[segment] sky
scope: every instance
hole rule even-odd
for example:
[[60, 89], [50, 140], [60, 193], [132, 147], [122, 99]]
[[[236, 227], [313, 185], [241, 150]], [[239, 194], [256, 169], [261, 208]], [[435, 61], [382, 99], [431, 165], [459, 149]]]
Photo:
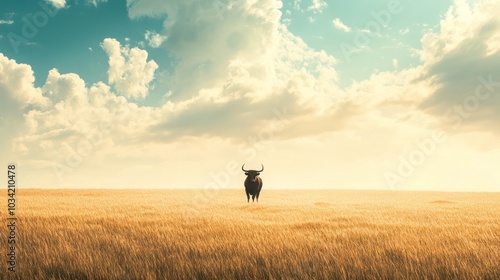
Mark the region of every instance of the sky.
[[243, 188], [244, 175], [240, 168], [261, 169], [265, 189], [364, 189], [442, 191], [500, 191], [500, 125], [500, 20], [494, 12], [500, 9], [499, 0], [412, 1], [236, 0], [107, 0], [55, 0], [23, 1], [5, 0], [0, 2], [0, 145], [2, 167], [15, 162], [18, 172], [18, 186], [25, 188], [196, 188], [207, 191], [229, 188]]

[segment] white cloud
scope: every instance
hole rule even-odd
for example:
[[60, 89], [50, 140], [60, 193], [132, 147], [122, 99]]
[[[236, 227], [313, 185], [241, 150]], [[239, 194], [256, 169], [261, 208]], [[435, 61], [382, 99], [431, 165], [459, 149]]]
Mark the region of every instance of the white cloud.
[[101, 46], [105, 50], [109, 57], [109, 61], [108, 80], [111, 85], [114, 85], [118, 92], [129, 98], [137, 99], [140, 98], [145, 98], [148, 94], [149, 84], [154, 78], [154, 73], [158, 66], [153, 60], [147, 61], [148, 53], [144, 50], [135, 47], [131, 49], [127, 46], [121, 47], [120, 43], [114, 39], [107, 38], [103, 42]]
[[398, 68], [399, 66], [399, 61], [397, 59], [393, 59], [392, 62], [394, 68]]
[[86, 0], [87, 2], [87, 3], [91, 4], [95, 7], [96, 7], [101, 3], [105, 3], [108, 1], [106, 0]]
[[[68, 4], [66, 0], [46, 0], [44, 1], [50, 4], [54, 7], [58, 9], [60, 9], [68, 7]], [[85, 3], [89, 5], [94, 5], [92, 6], [96, 7], [101, 3], [105, 3], [108, 1], [106, 0], [84, 0]]]
[[[232, 61], [240, 61], [244, 64], [250, 65], [250, 76], [259, 76], [266, 77], [270, 74], [262, 60], [271, 58], [277, 36], [277, 31], [281, 14], [278, 8], [280, 4], [275, 1], [261, 1], [250, 3], [243, 1], [236, 1], [234, 6], [227, 10], [219, 10], [211, 4], [205, 1], [196, 1], [189, 3], [182, 1], [175, 1], [164, 3], [143, 0], [134, 2], [129, 11], [130, 17], [151, 16], [155, 17], [159, 14], [168, 13], [168, 18], [164, 23], [165, 30], [158, 32], [169, 38], [162, 46], [178, 61], [173, 74], [169, 79], [169, 86], [173, 93], [170, 100], [176, 101], [188, 99], [197, 95], [201, 89], [215, 87], [226, 79], [228, 75], [228, 68]], [[200, 29], [207, 30], [208, 32], [196, 32]], [[203, 45], [203, 52], [199, 47]]]
[[44, 107], [49, 104], [49, 100], [42, 96], [40, 89], [34, 87], [34, 82], [35, 80], [33, 72], [30, 66], [25, 64], [19, 64], [0, 53], [0, 86], [2, 97], [4, 99], [7, 95], [14, 100], [16, 100], [21, 107], [32, 105], [40, 107]]
[[312, 11], [316, 13], [322, 13], [324, 9], [328, 6], [326, 2], [322, 0], [312, 0], [312, 1], [311, 5], [307, 8], [307, 10]]
[[[441, 21], [439, 31], [426, 33], [422, 39], [423, 48], [420, 52], [420, 57], [424, 64], [426, 78], [433, 79], [439, 88], [432, 92], [431, 96], [423, 101], [420, 107], [439, 121], [441, 125], [451, 132], [456, 133], [461, 133], [481, 130], [496, 131], [494, 119], [499, 118], [500, 98], [497, 94], [500, 90], [500, 78], [497, 67], [500, 63], [500, 45], [497, 40], [500, 36], [500, 20], [495, 13], [500, 7], [500, 2], [496, 1], [484, 0], [471, 5], [468, 1], [455, 1]], [[459, 111], [467, 108], [471, 109], [467, 111]]]
[[57, 104], [61, 102], [66, 102], [66, 105], [70, 105], [76, 108], [80, 107], [84, 107], [88, 105], [88, 100], [87, 102], [85, 83], [78, 75], [73, 73], [61, 75], [57, 69], [50, 70], [45, 84], [42, 88], [44, 95], [50, 98], [53, 103]]
[[[148, 125], [154, 124], [162, 109], [158, 108], [140, 107], [113, 93], [108, 85], [100, 82], [87, 88], [84, 81], [77, 74], [60, 74], [57, 69], [51, 69], [43, 87], [36, 90], [49, 98], [51, 106], [47, 106], [42, 109], [34, 108], [28, 110], [24, 115], [25, 133], [13, 140], [16, 145], [15, 152], [22, 152], [27, 159], [45, 160], [44, 168], [49, 168], [51, 177], [55, 174], [52, 169], [55, 162], [74, 168], [68, 161], [68, 157], [72, 157], [75, 153], [79, 154], [77, 158], [88, 156], [92, 152], [94, 157], [118, 144], [127, 146], [136, 141], [139, 135], [143, 135]], [[71, 161], [78, 160], [73, 157]]]
[[4, 25], [10, 25], [14, 23], [14, 21], [10, 20], [0, 20], [0, 25], [6, 24]]
[[56, 8], [59, 9], [65, 8], [67, 4], [66, 1], [67, 0], [44, 0]]
[[500, 7], [500, 2], [493, 0], [487, 0], [481, 1], [473, 5], [466, 0], [456, 0], [440, 23], [440, 28], [439, 33], [430, 32], [425, 34], [422, 39], [423, 48], [421, 54], [421, 60], [427, 63], [433, 63], [439, 61], [445, 55], [451, 52], [461, 45], [465, 40], [474, 36], [487, 36], [489, 40], [496, 32], [496, 25], [499, 24], [500, 20], [496, 18], [492, 18], [492, 11]]
[[[336, 89], [335, 85], [338, 77], [334, 67], [335, 59], [325, 53], [312, 50], [299, 38], [290, 33], [285, 26], [280, 24], [280, 14], [274, 1], [262, 1], [235, 7], [220, 15], [224, 20], [215, 19], [212, 13], [197, 13], [197, 9], [208, 9], [203, 1], [193, 2], [189, 9], [184, 8], [185, 2], [179, 1], [176, 6], [160, 5], [155, 9], [151, 2], [145, 1], [141, 3], [135, 2], [135, 7], [148, 7], [151, 11], [146, 15], [155, 16], [162, 7], [168, 15], [168, 19], [164, 22], [165, 29], [162, 33], [170, 38], [164, 45], [179, 62], [175, 68], [174, 73], [169, 79], [173, 94], [168, 98], [179, 109], [175, 118], [166, 120], [157, 130], [170, 131], [167, 135], [169, 140], [183, 134], [202, 135], [217, 135], [223, 133], [226, 137], [235, 138], [241, 137], [241, 127], [245, 127], [248, 132], [258, 130], [260, 122], [265, 121], [274, 109], [282, 106], [279, 104], [288, 99], [290, 110], [303, 119], [305, 129], [307, 121], [305, 116], [317, 110], [322, 110], [331, 104]], [[237, 112], [252, 111], [257, 103], [261, 113], [251, 118], [240, 119]], [[200, 28], [210, 31], [210, 37], [203, 33], [189, 33]], [[234, 120], [239, 120], [239, 127], [229, 126]], [[140, 16], [133, 7], [129, 14]]]
[[351, 32], [352, 30], [352, 29], [344, 24], [339, 18], [334, 18], [336, 19], [332, 20], [332, 23], [336, 29], [346, 32]]
[[145, 40], [147, 40], [149, 46], [153, 48], [159, 48], [167, 38], [167, 36], [164, 36], [157, 33], [153, 31], [146, 31], [145, 36]]
[[293, 8], [296, 10], [301, 10], [300, 4], [301, 6], [301, 0], [294, 0], [293, 4]]
[[492, 35], [488, 41], [486, 43], [487, 45], [486, 56], [488, 56], [492, 55], [496, 53], [500, 50], [500, 32], [496, 32], [498, 33]]
[[22, 144], [15, 140], [15, 138], [25, 132], [24, 117], [25, 112], [31, 108], [42, 109], [48, 108], [51, 102], [42, 95], [42, 91], [34, 86], [35, 79], [34, 74], [30, 66], [25, 64], [19, 64], [15, 61], [6, 57], [0, 52], [0, 134], [3, 135], [0, 139], [0, 148], [6, 153], [15, 147], [20, 151], [14, 155], [25, 153], [25, 150]]

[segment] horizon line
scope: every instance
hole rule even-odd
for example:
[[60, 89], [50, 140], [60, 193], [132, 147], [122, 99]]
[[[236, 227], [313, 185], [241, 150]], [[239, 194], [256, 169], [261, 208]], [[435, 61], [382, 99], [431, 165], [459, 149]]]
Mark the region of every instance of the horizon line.
[[[460, 190], [428, 190], [406, 189], [369, 189], [355, 188], [351, 189], [341, 188], [288, 188], [290, 189], [282, 188], [275, 188], [269, 189], [269, 188], [265, 191], [364, 191], [387, 192], [422, 192], [445, 193], [500, 193], [500, 190], [496, 191], [482, 191]], [[68, 190], [108, 191], [106, 190], [113, 191], [158, 191], [176, 190], [195, 191], [203, 191], [205, 188], [42, 188], [20, 187], [22, 188], [17, 187], [17, 190], [46, 190], [50, 191], [57, 190], [61, 191]], [[213, 189], [214, 191], [235, 190], [239, 190], [244, 191], [244, 188], [221, 188], [219, 189]]]

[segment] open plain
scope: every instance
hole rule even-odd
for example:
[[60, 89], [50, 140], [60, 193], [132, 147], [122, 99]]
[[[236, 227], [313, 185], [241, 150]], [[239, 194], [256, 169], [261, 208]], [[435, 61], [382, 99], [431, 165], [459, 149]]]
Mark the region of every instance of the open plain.
[[[6, 266], [0, 273], [2, 279], [500, 279], [500, 193], [457, 193], [325, 190], [263, 190], [258, 203], [247, 203], [244, 190], [225, 190], [206, 192], [195, 190], [53, 190], [19, 189], [18, 194], [17, 265], [15, 273], [8, 272]], [[206, 200], [192, 199], [201, 194]]]

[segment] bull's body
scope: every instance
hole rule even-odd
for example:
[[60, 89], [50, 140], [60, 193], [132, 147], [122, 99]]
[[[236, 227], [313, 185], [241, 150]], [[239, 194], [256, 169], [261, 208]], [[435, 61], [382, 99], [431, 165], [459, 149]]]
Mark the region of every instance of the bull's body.
[[254, 181], [251, 180], [249, 175], [244, 182], [247, 199], [248, 203], [251, 195], [252, 196], [252, 200], [253, 202], [256, 197], [258, 203], [258, 201], [259, 195], [263, 185], [262, 183], [262, 179], [260, 177], [256, 176]]
[[244, 170], [244, 166], [243, 164], [242, 169], [247, 177], [245, 180], [244, 184], [247, 197], [247, 201], [248, 203], [251, 195], [254, 202], [256, 197], [257, 203], [258, 201], [259, 195], [263, 185], [262, 179], [258, 176], [263, 171], [263, 167], [262, 165], [262, 170], [258, 171], [254, 170]]

